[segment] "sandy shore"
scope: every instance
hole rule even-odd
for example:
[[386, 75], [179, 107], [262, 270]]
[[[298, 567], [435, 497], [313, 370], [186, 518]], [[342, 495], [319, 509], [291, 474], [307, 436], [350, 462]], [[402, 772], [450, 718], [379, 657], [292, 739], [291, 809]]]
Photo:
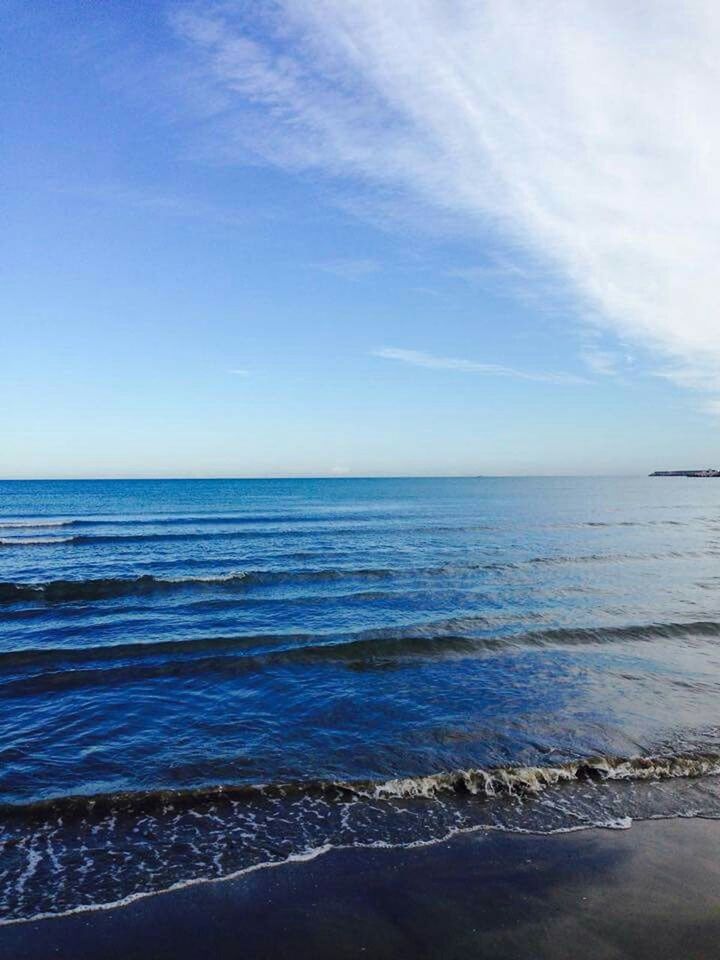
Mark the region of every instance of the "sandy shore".
[[122, 960], [188, 960], [198, 958], [306, 958], [316, 960], [351, 958], [476, 958], [579, 960], [639, 958], [695, 960], [720, 957], [720, 821], [678, 820], [640, 823], [625, 831], [594, 830], [547, 837], [490, 833], [466, 835], [441, 844], [407, 850], [334, 850], [312, 861], [263, 870], [232, 881], [205, 884], [140, 900], [125, 907], [0, 928], [0, 957], [15, 960]]

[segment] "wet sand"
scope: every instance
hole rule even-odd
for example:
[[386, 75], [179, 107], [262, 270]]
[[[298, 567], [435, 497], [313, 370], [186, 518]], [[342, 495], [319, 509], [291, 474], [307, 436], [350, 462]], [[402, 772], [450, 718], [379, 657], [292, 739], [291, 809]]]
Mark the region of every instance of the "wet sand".
[[637, 958], [698, 960], [720, 957], [720, 821], [675, 820], [638, 823], [626, 831], [592, 830], [553, 836], [483, 833], [461, 836], [442, 844], [405, 850], [334, 850], [313, 860], [262, 870], [234, 880], [200, 885], [139, 900], [127, 906], [0, 928], [0, 956], [5, 960], [189, 960], [197, 958], [294, 958], [318, 960], [350, 958], [496, 958], [500, 960], [596, 960]]

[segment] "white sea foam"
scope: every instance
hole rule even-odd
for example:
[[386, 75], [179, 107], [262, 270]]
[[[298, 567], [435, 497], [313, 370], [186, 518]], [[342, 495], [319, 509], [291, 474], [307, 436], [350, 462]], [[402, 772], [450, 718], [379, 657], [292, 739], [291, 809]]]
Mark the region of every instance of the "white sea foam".
[[458, 836], [486, 832], [512, 833], [542, 836], [560, 835], [593, 829], [629, 829], [634, 821], [628, 817], [620, 820], [599, 820], [594, 823], [544, 830], [527, 830], [520, 827], [513, 828], [482, 825], [467, 827], [453, 827], [441, 836], [401, 843], [384, 841], [360, 842], [348, 844], [325, 843], [291, 855], [282, 860], [268, 861], [251, 865], [221, 876], [205, 876], [180, 880], [161, 889], [135, 892], [117, 900], [80, 905], [59, 912], [47, 911], [20, 918], [0, 918], [0, 927], [48, 919], [59, 918], [87, 912], [104, 911], [124, 907], [145, 898], [176, 892], [201, 885], [232, 881], [262, 870], [284, 867], [291, 864], [309, 862], [332, 851], [338, 852], [356, 850], [406, 850], [436, 846], [447, 842]]

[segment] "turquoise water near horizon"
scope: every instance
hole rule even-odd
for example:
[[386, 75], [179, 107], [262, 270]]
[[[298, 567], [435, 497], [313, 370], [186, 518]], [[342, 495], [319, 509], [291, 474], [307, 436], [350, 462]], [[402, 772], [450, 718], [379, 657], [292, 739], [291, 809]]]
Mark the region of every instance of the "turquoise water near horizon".
[[0, 481], [0, 784], [3, 855], [0, 861], [0, 919], [11, 920], [114, 902], [188, 881], [217, 877], [336, 845], [430, 841], [462, 828], [562, 830], [598, 823], [625, 827], [633, 817], [720, 814], [714, 775], [718, 767], [720, 483], [684, 478], [476, 478], [266, 480]]

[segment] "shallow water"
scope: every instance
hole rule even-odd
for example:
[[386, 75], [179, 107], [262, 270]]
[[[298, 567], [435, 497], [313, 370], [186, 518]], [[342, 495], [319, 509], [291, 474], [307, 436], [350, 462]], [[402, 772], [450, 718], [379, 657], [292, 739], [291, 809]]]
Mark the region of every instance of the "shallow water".
[[[4, 920], [119, 900], [188, 880], [220, 876], [329, 845], [426, 842], [456, 830], [487, 826], [503, 829], [562, 830], [594, 823], [623, 826], [634, 817], [720, 814], [718, 691], [720, 679], [720, 481], [688, 479], [475, 479], [433, 480], [0, 482], [0, 819], [3, 824], [0, 893]], [[654, 763], [622, 760], [661, 756]]]

